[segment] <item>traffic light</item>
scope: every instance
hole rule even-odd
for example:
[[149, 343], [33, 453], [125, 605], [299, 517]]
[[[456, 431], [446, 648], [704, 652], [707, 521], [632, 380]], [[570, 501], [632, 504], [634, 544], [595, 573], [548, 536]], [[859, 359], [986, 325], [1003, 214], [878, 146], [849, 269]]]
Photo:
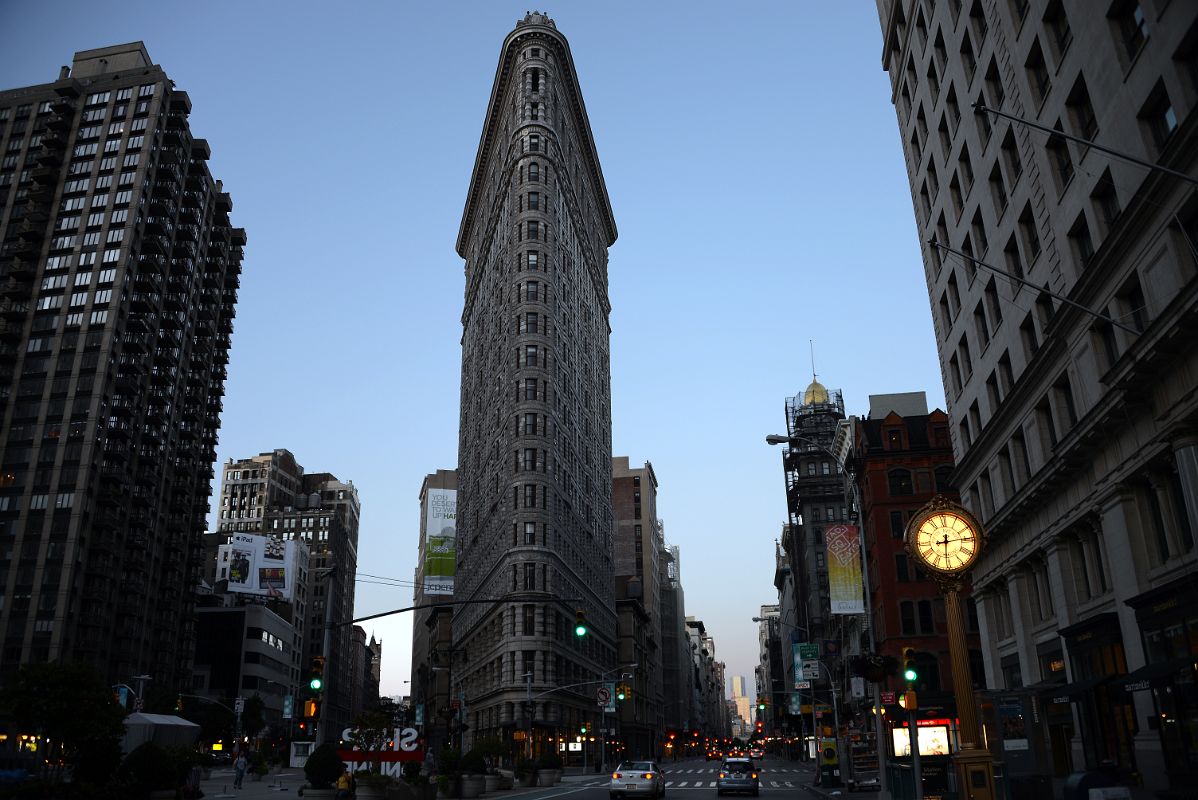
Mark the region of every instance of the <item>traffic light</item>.
[[763, 731], [763, 721], [759, 720], [756, 723], [756, 730], [759, 734]]
[[623, 683], [617, 686], [616, 692], [616, 696], [617, 700], [621, 701], [625, 700], [628, 693], [628, 689]]
[[586, 622], [586, 615], [584, 610], [578, 609], [575, 612], [575, 623], [574, 632], [577, 638], [587, 635], [588, 629]]
[[759, 700], [757, 707], [759, 711], [760, 710], [764, 711], [766, 708], [766, 702], [763, 700]]
[[323, 687], [323, 672], [326, 659], [322, 656], [314, 656], [311, 661], [309, 686], [312, 691], [319, 692]]
[[306, 718], [318, 718], [320, 714], [320, 703], [317, 699], [309, 699], [305, 700], [303, 708], [303, 716]]
[[915, 656], [915, 649], [910, 647], [905, 647], [902, 652], [903, 674], [904, 679], [910, 683], [917, 681], [918, 677], [918, 671]]
[[587, 723], [582, 723], [580, 726], [580, 734], [584, 734], [585, 735], [588, 731], [588, 727]]

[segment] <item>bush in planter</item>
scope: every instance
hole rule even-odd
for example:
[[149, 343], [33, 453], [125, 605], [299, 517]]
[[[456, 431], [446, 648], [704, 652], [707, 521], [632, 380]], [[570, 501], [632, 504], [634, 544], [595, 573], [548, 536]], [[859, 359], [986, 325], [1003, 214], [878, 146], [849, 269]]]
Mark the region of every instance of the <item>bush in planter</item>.
[[427, 785], [428, 781], [428, 776], [422, 772], [422, 764], [417, 761], [409, 761], [403, 763], [402, 772], [403, 780], [410, 785], [417, 786]]
[[483, 756], [478, 750], [472, 749], [462, 756], [459, 766], [459, 771], [463, 774], [481, 775], [486, 773], [486, 762]]
[[556, 752], [550, 751], [545, 751], [538, 760], [537, 765], [538, 769], [562, 769], [562, 759]]
[[331, 789], [344, 770], [345, 765], [337, 754], [335, 746], [329, 742], [318, 746], [309, 756], [303, 768], [312, 789]]
[[525, 757], [521, 757], [516, 761], [514, 773], [514, 777], [518, 779], [522, 779], [529, 775], [533, 774], [537, 768], [537, 764], [532, 760]]
[[135, 787], [135, 791], [143, 793], [160, 790], [172, 790], [177, 788], [180, 782], [171, 756], [167, 751], [150, 741], [134, 749], [125, 759], [120, 766], [120, 776]]
[[376, 788], [385, 788], [391, 785], [395, 781], [390, 776], [379, 772], [375, 772], [368, 770], [359, 770], [353, 774], [355, 785]]
[[456, 749], [444, 746], [438, 754], [436, 761], [438, 773], [444, 775], [452, 775], [460, 772], [459, 765], [462, 757], [460, 752]]

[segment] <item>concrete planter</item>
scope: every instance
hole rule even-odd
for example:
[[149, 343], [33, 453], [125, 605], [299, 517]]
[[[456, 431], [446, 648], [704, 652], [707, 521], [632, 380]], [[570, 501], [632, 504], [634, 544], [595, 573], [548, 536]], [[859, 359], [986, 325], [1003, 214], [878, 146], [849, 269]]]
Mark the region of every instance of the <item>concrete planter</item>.
[[461, 777], [461, 797], [467, 800], [478, 797], [484, 792], [485, 786], [485, 776], [480, 774], [468, 774]]
[[489, 773], [484, 776], [484, 792], [489, 793], [497, 791], [500, 787], [501, 783], [501, 776], [498, 774], [491, 774]]
[[336, 789], [324, 789], [302, 788], [304, 800], [335, 800], [336, 793]]
[[550, 769], [538, 769], [536, 772], [536, 785], [540, 787], [546, 787], [554, 785], [557, 779], [556, 770]]

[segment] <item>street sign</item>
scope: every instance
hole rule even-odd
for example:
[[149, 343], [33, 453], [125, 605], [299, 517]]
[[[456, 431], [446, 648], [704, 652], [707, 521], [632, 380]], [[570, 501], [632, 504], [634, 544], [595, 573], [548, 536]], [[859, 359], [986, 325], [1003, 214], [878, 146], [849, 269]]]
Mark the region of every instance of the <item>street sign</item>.
[[415, 724], [421, 727], [424, 723], [424, 704], [417, 704], [414, 709], [415, 717]]
[[603, 684], [596, 688], [596, 699], [597, 705], [601, 707], [606, 711], [614, 711], [613, 701], [614, 691], [612, 684]]
[[892, 705], [896, 703], [896, 693], [893, 691], [882, 691], [880, 694], [880, 700], [882, 704], [888, 705]]
[[796, 682], [796, 689], [811, 689], [811, 681], [807, 680], [801, 680]]
[[802, 675], [805, 680], [818, 680], [820, 675], [819, 670], [819, 660], [804, 660], [802, 666]]
[[818, 660], [819, 656], [819, 645], [812, 643], [799, 643], [799, 658], [804, 661], [813, 660]]
[[235, 713], [239, 714], [244, 712], [245, 699], [243, 697], [239, 697], [235, 699], [234, 708]]
[[294, 699], [292, 695], [286, 695], [283, 699], [282, 719], [293, 719], [294, 703]]

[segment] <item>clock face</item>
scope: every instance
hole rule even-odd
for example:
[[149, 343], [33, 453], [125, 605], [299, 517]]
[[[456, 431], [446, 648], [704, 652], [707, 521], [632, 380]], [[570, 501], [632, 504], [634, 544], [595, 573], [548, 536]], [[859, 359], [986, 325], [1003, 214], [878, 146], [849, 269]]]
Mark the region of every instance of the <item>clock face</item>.
[[933, 513], [923, 520], [915, 531], [912, 544], [914, 552], [926, 567], [942, 572], [960, 572], [969, 567], [977, 557], [980, 547], [977, 532], [967, 519], [956, 513], [946, 510]]

